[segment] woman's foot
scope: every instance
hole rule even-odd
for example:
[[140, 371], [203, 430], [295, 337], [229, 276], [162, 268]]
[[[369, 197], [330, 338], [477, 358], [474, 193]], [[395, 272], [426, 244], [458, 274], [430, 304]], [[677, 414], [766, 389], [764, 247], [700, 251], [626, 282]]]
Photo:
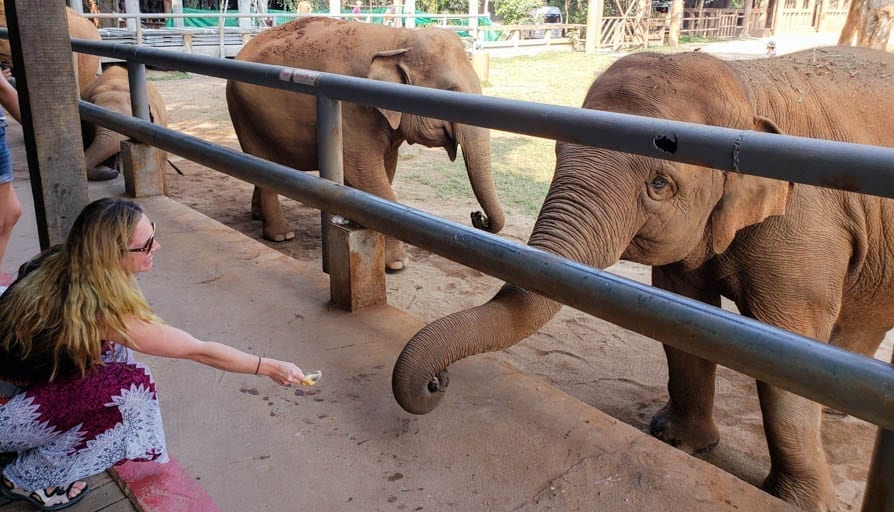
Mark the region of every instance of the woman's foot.
[[88, 484], [84, 481], [76, 481], [66, 486], [48, 488], [31, 492], [16, 486], [4, 476], [0, 490], [7, 499], [14, 500], [25, 500], [42, 511], [54, 511], [66, 508], [81, 500], [87, 493]]

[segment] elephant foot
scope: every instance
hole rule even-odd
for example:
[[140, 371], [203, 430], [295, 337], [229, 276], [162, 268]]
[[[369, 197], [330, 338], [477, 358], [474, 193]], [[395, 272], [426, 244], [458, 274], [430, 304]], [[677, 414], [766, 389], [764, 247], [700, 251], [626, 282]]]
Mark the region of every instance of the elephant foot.
[[808, 476], [801, 475], [797, 476], [772, 469], [762, 485], [763, 490], [805, 511], [822, 512], [833, 510], [836, 503], [836, 499], [831, 479], [828, 471]]
[[402, 243], [398, 241], [393, 241], [397, 243], [391, 243], [392, 241], [386, 239], [385, 258], [385, 270], [389, 273], [395, 273], [403, 270], [409, 264], [409, 258]]
[[287, 223], [283, 222], [281, 223], [265, 223], [263, 229], [263, 237], [267, 240], [277, 242], [282, 242], [293, 239], [296, 236], [294, 232]]
[[719, 431], [712, 419], [704, 420], [688, 420], [680, 415], [673, 412], [669, 404], [658, 411], [653, 417], [650, 424], [650, 434], [663, 441], [690, 454], [700, 454], [708, 452], [719, 443]]
[[87, 179], [90, 181], [108, 181], [116, 178], [119, 174], [118, 170], [104, 166], [100, 166], [92, 169], [87, 169]]

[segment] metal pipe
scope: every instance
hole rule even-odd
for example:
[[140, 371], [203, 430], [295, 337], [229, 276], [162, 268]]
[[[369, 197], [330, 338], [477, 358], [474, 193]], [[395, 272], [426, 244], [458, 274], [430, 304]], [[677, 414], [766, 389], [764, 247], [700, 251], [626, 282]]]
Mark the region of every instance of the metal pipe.
[[[338, 184], [344, 184], [342, 112], [341, 102], [322, 95], [317, 95], [316, 100], [317, 124], [317, 141], [318, 163], [320, 177]], [[329, 225], [330, 213], [321, 210], [321, 255], [323, 271], [329, 273], [328, 261], [329, 253]]]
[[134, 117], [148, 121], [150, 120], [150, 114], [146, 81], [146, 70], [145, 65], [132, 61], [127, 61], [128, 78], [132, 112]]
[[835, 347], [593, 268], [436, 217], [378, 197], [162, 127], [130, 118], [81, 101], [79, 106], [83, 118], [256, 185], [269, 188], [314, 208], [324, 209], [496, 277], [519, 284], [562, 303], [670, 345], [871, 422], [889, 430], [894, 430], [894, 366]]
[[894, 148], [881, 147], [716, 127], [630, 115], [498, 98], [390, 83], [308, 70], [190, 55], [149, 48], [73, 39], [72, 46], [76, 51], [124, 60], [134, 60], [159, 67], [183, 69], [196, 73], [311, 94], [325, 94], [330, 98], [479, 126], [669, 160], [802, 183], [894, 198]]
[[894, 467], [894, 432], [879, 427], [877, 434], [872, 460], [867, 477], [864, 497], [861, 510], [863, 512], [890, 511], [894, 510]]

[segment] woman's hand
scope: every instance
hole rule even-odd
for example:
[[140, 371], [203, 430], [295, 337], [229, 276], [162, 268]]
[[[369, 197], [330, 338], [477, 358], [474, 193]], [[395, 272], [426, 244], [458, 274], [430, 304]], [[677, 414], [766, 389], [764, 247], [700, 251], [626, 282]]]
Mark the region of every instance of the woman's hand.
[[305, 377], [305, 375], [299, 367], [292, 363], [269, 358], [262, 358], [259, 373], [261, 375], [265, 375], [278, 384], [283, 385], [300, 384]]

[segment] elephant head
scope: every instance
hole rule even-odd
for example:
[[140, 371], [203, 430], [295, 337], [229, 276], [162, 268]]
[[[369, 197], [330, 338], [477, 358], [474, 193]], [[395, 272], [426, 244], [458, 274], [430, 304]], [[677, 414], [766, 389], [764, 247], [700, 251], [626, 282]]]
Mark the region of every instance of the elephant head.
[[[78, 88], [82, 98], [84, 91], [100, 73], [100, 57], [95, 55], [79, 53], [74, 53], [73, 63], [78, 83]], [[87, 19], [74, 11], [70, 7], [66, 8], [70, 37], [74, 38], [100, 41], [101, 37], [98, 28]], [[12, 67], [11, 47], [8, 40], [0, 38], [0, 60], [5, 60]], [[0, 27], [7, 27], [6, 13], [4, 0], [0, 0]]]
[[[395, 83], [440, 89], [449, 91], [481, 94], [480, 82], [456, 33], [434, 28], [425, 28], [420, 30], [398, 29], [397, 48], [376, 52], [372, 57], [367, 78]], [[391, 128], [410, 144], [418, 143], [430, 147], [441, 147], [446, 150], [451, 160], [455, 160], [458, 146], [462, 148], [463, 158], [474, 193], [484, 212], [472, 212], [472, 222], [475, 227], [496, 233], [502, 229], [505, 221], [504, 213], [496, 195], [490, 160], [490, 133], [487, 129], [379, 108], [378, 110]]]
[[[113, 179], [118, 176], [117, 160], [121, 142], [128, 139], [127, 136], [100, 126], [85, 123], [82, 127], [87, 176], [90, 181], [99, 181]], [[105, 70], [101, 76], [85, 89], [83, 96], [84, 100], [125, 115], [132, 115], [127, 69], [120, 66], [111, 66]], [[152, 84], [147, 83], [147, 95], [149, 100], [150, 120], [162, 126], [167, 126], [167, 114], [164, 102], [161, 96]]]
[[[555, 175], [528, 244], [593, 267], [604, 268], [622, 259], [657, 266], [679, 262], [692, 269], [727, 249], [738, 230], [784, 212], [792, 190], [789, 183], [567, 143], [557, 143]], [[745, 85], [731, 67], [708, 55], [695, 53], [670, 56], [635, 54], [617, 61], [593, 83], [583, 103], [585, 108], [751, 130], [779, 131], [772, 122], [755, 114]], [[434, 321], [412, 337], [397, 360], [391, 384], [397, 401], [407, 411], [421, 415], [435, 409], [447, 388], [447, 365], [471, 355], [508, 348], [536, 331], [557, 313], [562, 304], [508, 283], [487, 303]], [[703, 83], [718, 84], [708, 93]]]

